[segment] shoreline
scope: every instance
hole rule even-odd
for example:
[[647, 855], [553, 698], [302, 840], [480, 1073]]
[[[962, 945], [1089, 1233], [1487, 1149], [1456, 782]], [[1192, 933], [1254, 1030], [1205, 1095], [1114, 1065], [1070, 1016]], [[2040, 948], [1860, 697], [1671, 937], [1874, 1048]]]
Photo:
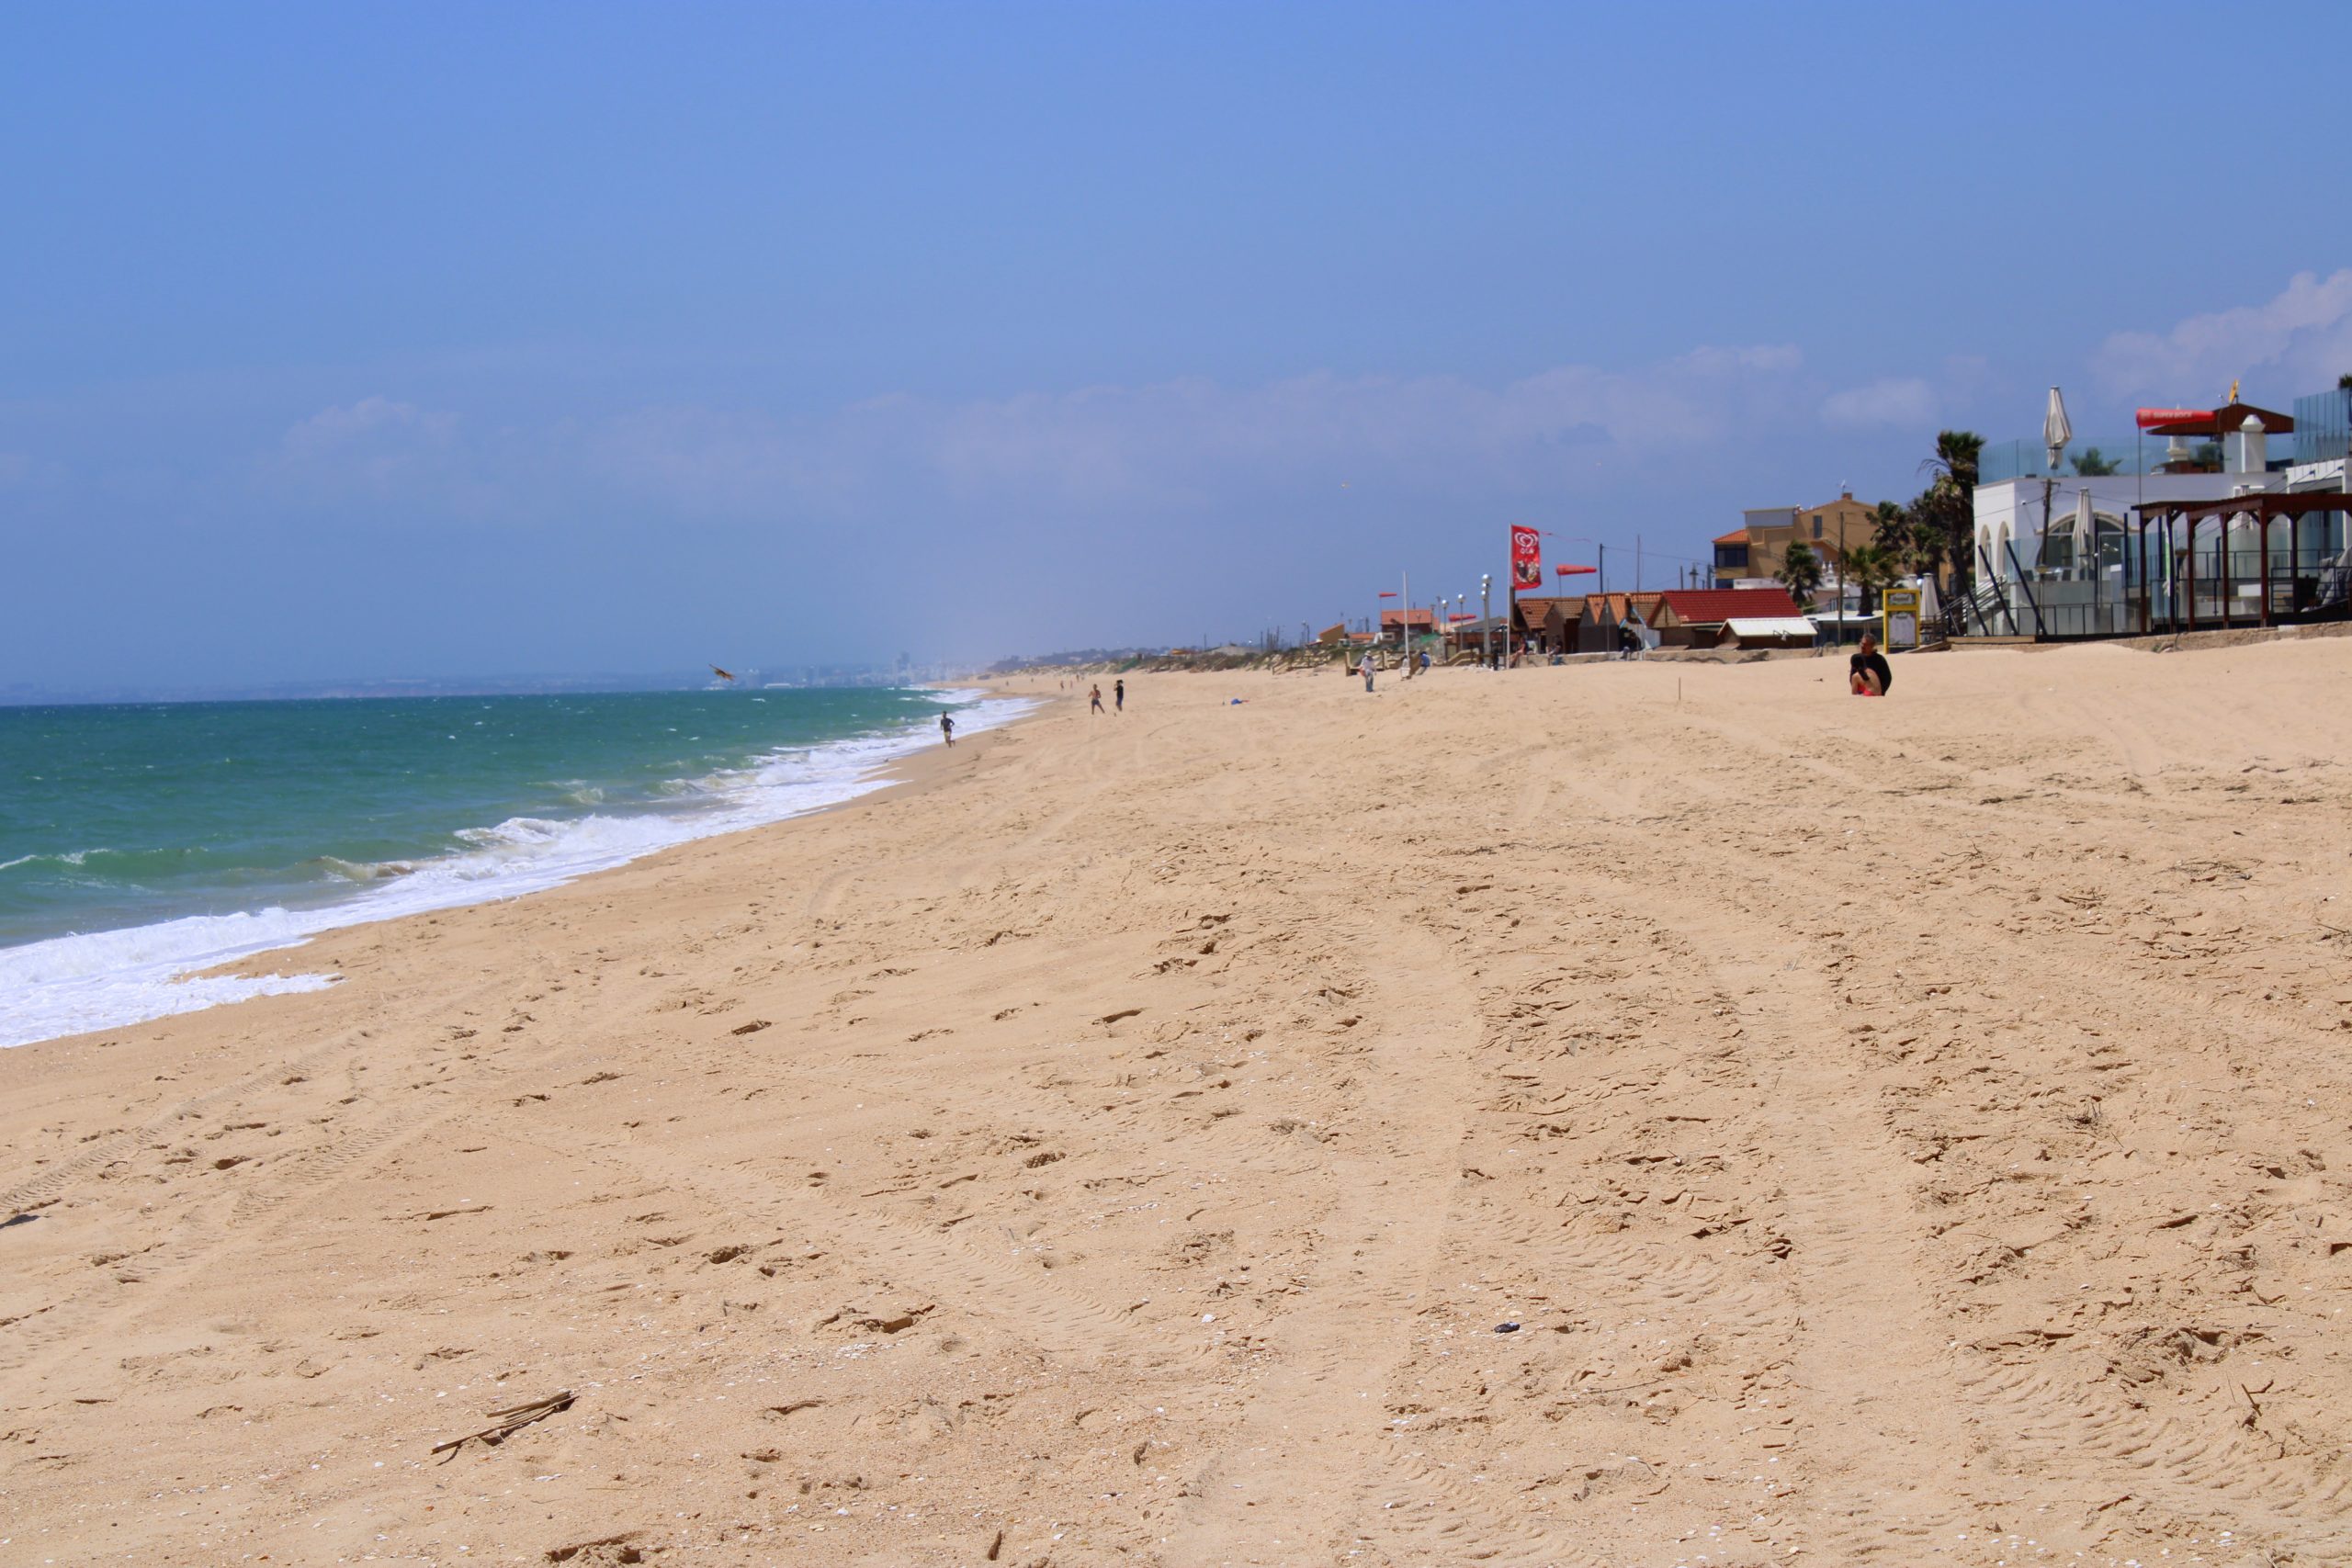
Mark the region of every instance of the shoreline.
[[[1132, 680], [1125, 716], [1054, 702], [847, 805], [670, 850], [541, 893], [330, 932], [314, 945], [342, 986], [0, 1052], [0, 1485], [14, 1536], [60, 1561], [772, 1562], [1260, 1563], [1460, 1561], [1851, 1561], [1892, 1541], [1931, 1541], [1968, 1568], [2021, 1560], [2011, 1529], [2059, 1557], [2185, 1560], [2216, 1540], [2333, 1562], [2352, 1539], [2324, 1458], [2352, 1438], [2341, 1173], [2352, 1168], [2342, 973], [2352, 638], [2226, 647], [2195, 661], [2081, 650], [1907, 663], [1889, 701], [1851, 701], [1818, 663], [1601, 665], [1391, 682]], [[569, 1393], [573, 1403], [502, 1441], [435, 1452], [501, 1410]]]
[[[344, 889], [333, 897], [285, 905], [267, 901], [251, 909], [168, 917], [130, 926], [60, 933], [0, 949], [0, 982], [13, 973], [25, 987], [63, 992], [48, 1005], [60, 1024], [76, 1010], [111, 1010], [121, 1016], [14, 1040], [0, 1032], [0, 1051], [110, 1031], [266, 997], [324, 989], [336, 982], [332, 973], [289, 972], [281, 955], [311, 947], [333, 932], [560, 888], [705, 839], [722, 838], [830, 810], [894, 786], [907, 762], [939, 746], [927, 725], [910, 724], [899, 730], [850, 735], [799, 749], [804, 761], [854, 755], [861, 747], [882, 746], [886, 753], [859, 774], [831, 786], [847, 793], [765, 819], [721, 826], [661, 812], [606, 819], [594, 811], [557, 823], [565, 831], [606, 821], [667, 824], [672, 840], [569, 866], [558, 861], [535, 868], [524, 862], [517, 886], [491, 880], [456, 886], [388, 909], [370, 906], [408, 889], [412, 878], [464, 863], [465, 851], [418, 859], [408, 876]], [[999, 694], [966, 682], [931, 688], [944, 694], [968, 694], [973, 712]], [[46, 1021], [37, 1002], [28, 1018], [0, 1019], [0, 1032], [42, 1027]], [[109, 989], [152, 987], [145, 1012], [133, 998], [91, 999]], [[107, 967], [86, 970], [83, 954], [95, 947], [115, 954]], [[970, 731], [971, 743], [1022, 716], [1019, 712]], [[772, 755], [743, 771], [775, 765]]]

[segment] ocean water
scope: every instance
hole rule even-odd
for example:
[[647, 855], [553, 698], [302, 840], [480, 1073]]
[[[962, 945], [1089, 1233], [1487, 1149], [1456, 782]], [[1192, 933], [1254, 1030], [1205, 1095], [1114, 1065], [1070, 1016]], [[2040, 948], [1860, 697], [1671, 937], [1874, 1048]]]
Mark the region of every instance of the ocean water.
[[302, 942], [322, 930], [541, 889], [687, 840], [775, 821], [845, 800], [876, 786], [890, 761], [938, 741], [938, 714], [956, 710], [959, 735], [1005, 721], [1027, 704], [926, 689], [786, 690], [0, 708], [0, 1046], [115, 1026], [268, 992], [325, 987], [334, 976], [301, 972], [298, 953], [272, 978], [187, 978], [190, 971]]

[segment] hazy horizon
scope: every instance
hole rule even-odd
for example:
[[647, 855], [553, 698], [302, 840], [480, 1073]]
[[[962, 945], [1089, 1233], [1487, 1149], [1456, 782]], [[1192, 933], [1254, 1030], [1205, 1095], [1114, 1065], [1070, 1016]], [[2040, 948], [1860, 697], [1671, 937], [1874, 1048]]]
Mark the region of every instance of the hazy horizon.
[[[374, 11], [17, 9], [0, 21], [0, 126], [19, 153], [0, 175], [15, 239], [0, 266], [0, 530], [17, 592], [0, 626], [0, 690], [261, 686], [304, 680], [467, 679], [495, 670], [687, 671], [704, 663], [987, 662], [1014, 653], [1230, 638], [1364, 615], [1405, 570], [1419, 599], [1500, 575], [1506, 523], [1546, 526], [1558, 557], [1645, 557], [1656, 587], [1752, 506], [1912, 496], [1938, 427], [2030, 435], [2056, 382], [2086, 442], [2129, 431], [2134, 403], [2287, 402], [2352, 370], [2352, 238], [2321, 167], [2289, 152], [2255, 163], [2238, 136], [2150, 134], [2147, 105], [2177, 102], [2186, 40], [2217, 34], [2209, 10], [2131, 6], [1639, 11], [1528, 6], [422, 6]], [[2267, 107], [2324, 102], [2340, 12], [2290, 4], [2245, 41]]]

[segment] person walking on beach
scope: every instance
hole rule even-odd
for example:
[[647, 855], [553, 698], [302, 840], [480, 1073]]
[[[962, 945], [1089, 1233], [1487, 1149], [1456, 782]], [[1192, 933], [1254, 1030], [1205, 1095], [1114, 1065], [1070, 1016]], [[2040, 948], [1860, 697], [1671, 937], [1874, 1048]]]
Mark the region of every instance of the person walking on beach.
[[940, 716], [940, 724], [945, 745], [952, 748], [955, 743], [955, 721], [950, 714], [943, 712]]
[[1878, 651], [1874, 634], [1865, 631], [1860, 637], [1858, 651], [1849, 658], [1849, 687], [1853, 695], [1883, 696], [1891, 686], [1892, 673], [1886, 660]]
[[1114, 708], [1119, 712], [1123, 713], [1125, 690], [1123, 678], [1114, 680]]
[[1363, 656], [1358, 667], [1359, 671], [1363, 677], [1365, 690], [1368, 694], [1374, 692], [1376, 665], [1372, 652], [1367, 650]]
[[1091, 687], [1090, 692], [1091, 714], [1099, 714], [1104, 712], [1099, 682]]

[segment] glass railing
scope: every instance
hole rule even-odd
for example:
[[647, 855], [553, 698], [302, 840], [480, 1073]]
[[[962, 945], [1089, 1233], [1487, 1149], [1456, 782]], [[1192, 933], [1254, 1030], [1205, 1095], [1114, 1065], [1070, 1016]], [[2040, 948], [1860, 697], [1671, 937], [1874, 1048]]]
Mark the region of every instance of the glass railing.
[[2314, 463], [2346, 457], [2352, 446], [2352, 390], [2338, 389], [2296, 398], [2294, 407], [2296, 428], [2292, 442], [2297, 463]]
[[[2121, 436], [2098, 436], [2072, 440], [2064, 450], [2055, 477], [2066, 479], [2098, 473], [2131, 475], [2154, 471], [2167, 460], [2167, 438], [2143, 436], [2134, 432]], [[2047, 447], [2036, 438], [1986, 444], [1980, 457], [1979, 483], [1991, 483], [2018, 479], [2048, 477]], [[2193, 455], [2201, 445], [2211, 447], [2204, 455], [2217, 469], [2222, 465], [2221, 445], [2191, 441], [2188, 445]]]

